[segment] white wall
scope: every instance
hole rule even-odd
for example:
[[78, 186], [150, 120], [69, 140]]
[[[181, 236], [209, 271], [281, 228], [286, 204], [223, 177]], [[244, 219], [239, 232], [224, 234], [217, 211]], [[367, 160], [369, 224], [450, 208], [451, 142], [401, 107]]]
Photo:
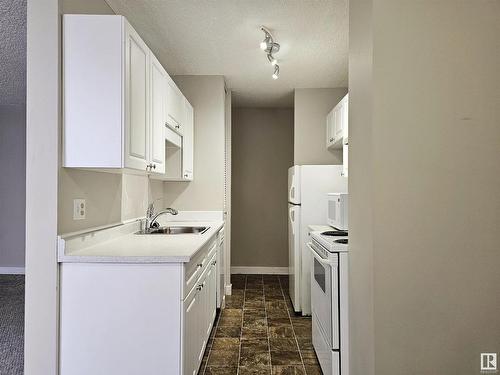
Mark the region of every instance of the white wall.
[[190, 182], [164, 182], [164, 191], [165, 205], [182, 210], [215, 210], [222, 211], [224, 207], [224, 164], [225, 120], [225, 102], [224, 80], [222, 76], [173, 76], [174, 80], [194, 108], [194, 180]]
[[342, 150], [328, 150], [326, 147], [326, 116], [330, 111], [347, 93], [347, 88], [335, 88], [331, 89], [295, 89], [294, 100], [294, 165], [305, 165], [342, 164]]
[[351, 324], [353, 334], [351, 362], [352, 374], [480, 374], [480, 352], [498, 352], [500, 347], [500, 257], [498, 235], [500, 224], [500, 104], [500, 51], [498, 40], [500, 33], [500, 3], [496, 1], [378, 0], [371, 2], [350, 1], [350, 28], [365, 37], [351, 38], [350, 69], [350, 226]]
[[26, 149], [25, 147], [26, 137], [26, 106], [22, 105], [4, 105], [0, 106], [0, 206], [0, 254], [0, 268], [8, 267], [19, 268], [24, 267], [25, 261], [25, 176]]
[[60, 123], [60, 17], [58, 0], [28, 0], [27, 13], [27, 100], [26, 155], [26, 254], [24, 356], [24, 375], [55, 375], [57, 371], [58, 310], [58, 280], [56, 250], [57, 226], [57, 193]]

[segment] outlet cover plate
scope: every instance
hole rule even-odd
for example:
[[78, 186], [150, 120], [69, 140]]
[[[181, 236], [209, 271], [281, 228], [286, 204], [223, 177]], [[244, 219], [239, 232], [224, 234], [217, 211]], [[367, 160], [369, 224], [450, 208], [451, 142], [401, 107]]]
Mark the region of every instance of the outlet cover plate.
[[86, 204], [85, 199], [74, 199], [73, 202], [73, 219], [76, 220], [82, 220], [86, 218]]

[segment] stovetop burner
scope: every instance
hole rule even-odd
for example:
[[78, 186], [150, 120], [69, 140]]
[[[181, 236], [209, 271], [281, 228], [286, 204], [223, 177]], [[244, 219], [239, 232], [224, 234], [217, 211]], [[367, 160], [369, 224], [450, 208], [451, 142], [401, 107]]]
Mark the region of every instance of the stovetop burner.
[[321, 233], [322, 235], [327, 236], [348, 236], [348, 232], [346, 231], [337, 230], [333, 230], [331, 231], [326, 231]]
[[343, 244], [348, 244], [348, 239], [338, 239], [333, 242]]

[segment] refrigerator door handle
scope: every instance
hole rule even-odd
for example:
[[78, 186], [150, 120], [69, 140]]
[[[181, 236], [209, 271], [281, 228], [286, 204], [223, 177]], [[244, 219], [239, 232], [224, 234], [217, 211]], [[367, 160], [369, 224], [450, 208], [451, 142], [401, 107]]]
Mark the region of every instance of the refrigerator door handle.
[[291, 225], [292, 231], [292, 235], [295, 235], [295, 214], [294, 207], [290, 207], [289, 210], [289, 218]]

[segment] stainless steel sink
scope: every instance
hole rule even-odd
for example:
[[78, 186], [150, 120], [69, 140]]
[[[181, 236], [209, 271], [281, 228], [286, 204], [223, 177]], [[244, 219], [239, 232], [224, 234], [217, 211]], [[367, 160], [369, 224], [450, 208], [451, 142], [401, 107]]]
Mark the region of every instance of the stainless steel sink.
[[162, 234], [166, 235], [185, 234], [202, 234], [206, 232], [211, 227], [199, 226], [164, 226], [166, 227], [152, 228], [147, 231], [141, 231], [136, 234]]

